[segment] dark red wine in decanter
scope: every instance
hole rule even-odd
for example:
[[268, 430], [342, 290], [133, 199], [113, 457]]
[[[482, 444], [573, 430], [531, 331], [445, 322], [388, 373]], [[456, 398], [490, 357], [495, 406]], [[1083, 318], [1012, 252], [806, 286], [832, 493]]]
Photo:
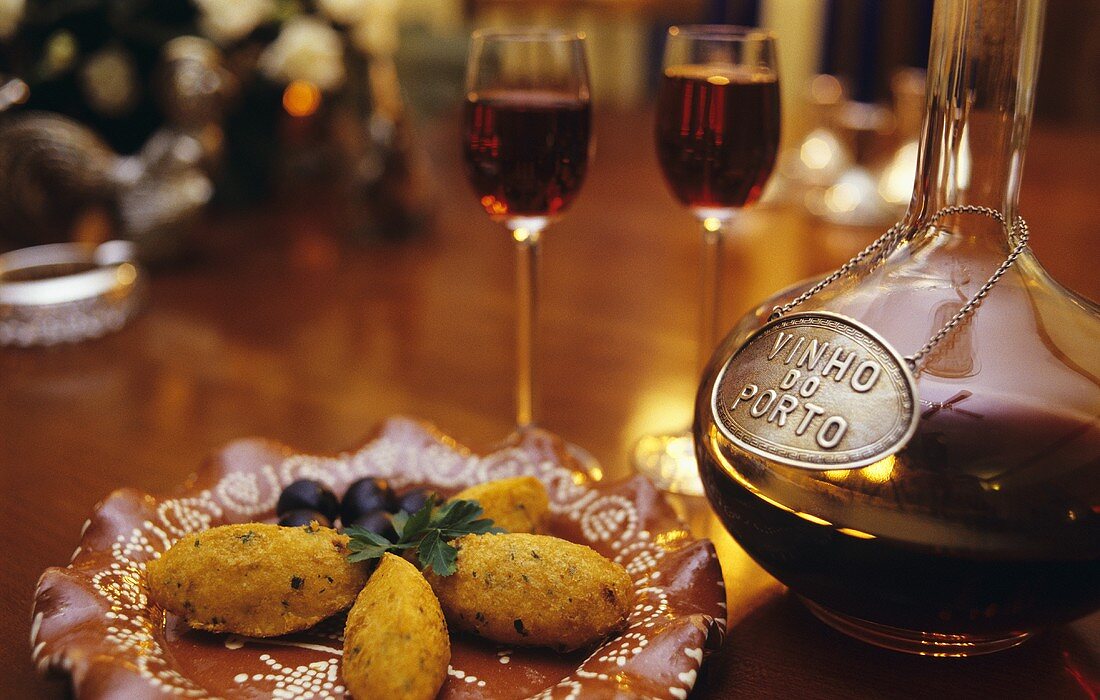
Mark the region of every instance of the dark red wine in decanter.
[[[811, 288], [811, 284], [780, 293], [741, 320], [716, 351], [704, 375], [697, 397], [694, 436], [705, 492], [721, 520], [750, 556], [802, 598], [816, 615], [844, 632], [879, 645], [920, 654], [965, 656], [1014, 647], [1036, 630], [1076, 619], [1100, 607], [1100, 308], [1056, 284], [1026, 247], [1013, 259], [1024, 229], [1002, 224], [1016, 220], [1018, 191], [1034, 91], [1043, 3], [990, 0], [937, 0], [929, 61], [928, 104], [913, 202], [897, 234], [833, 282], [774, 317], [772, 313]], [[979, 305], [956, 317], [1002, 265], [1006, 267]], [[912, 380], [911, 414], [905, 412], [906, 375]]]

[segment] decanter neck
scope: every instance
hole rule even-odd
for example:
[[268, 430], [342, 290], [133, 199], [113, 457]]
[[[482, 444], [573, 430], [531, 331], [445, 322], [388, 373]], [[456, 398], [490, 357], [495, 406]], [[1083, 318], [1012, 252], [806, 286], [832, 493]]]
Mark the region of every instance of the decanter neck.
[[[1002, 212], [1010, 222], [1016, 215], [1021, 174], [1034, 101], [1045, 0], [936, 0], [927, 74], [928, 107], [924, 123], [914, 194], [905, 221], [917, 232], [928, 219], [945, 206], [968, 204], [988, 207]], [[989, 227], [976, 227], [972, 235], [977, 235]]]

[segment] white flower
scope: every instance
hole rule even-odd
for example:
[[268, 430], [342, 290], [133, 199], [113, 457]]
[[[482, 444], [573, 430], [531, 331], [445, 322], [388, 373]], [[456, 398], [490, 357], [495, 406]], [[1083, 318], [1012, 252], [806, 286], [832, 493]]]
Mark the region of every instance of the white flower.
[[396, 18], [391, 14], [386, 15], [380, 15], [367, 22], [362, 22], [351, 28], [350, 36], [353, 43], [359, 50], [374, 56], [393, 56], [397, 51], [399, 42], [398, 25]]
[[341, 24], [353, 25], [365, 19], [371, 11], [372, 0], [317, 0], [317, 7], [332, 20]]
[[117, 116], [127, 113], [133, 106], [137, 97], [136, 71], [131, 55], [119, 48], [106, 48], [91, 56], [83, 67], [80, 74], [83, 90], [91, 106], [97, 111], [108, 116]]
[[311, 16], [297, 16], [286, 22], [276, 40], [267, 47], [259, 59], [259, 67], [271, 79], [286, 82], [300, 80], [309, 81], [324, 92], [341, 86], [345, 78], [342, 36], [329, 24]]
[[276, 8], [273, 0], [193, 0], [201, 14], [198, 24], [205, 35], [221, 45], [229, 44], [246, 36], [263, 22], [273, 17]]
[[24, 13], [26, 0], [0, 0], [0, 39], [8, 39], [14, 34]]

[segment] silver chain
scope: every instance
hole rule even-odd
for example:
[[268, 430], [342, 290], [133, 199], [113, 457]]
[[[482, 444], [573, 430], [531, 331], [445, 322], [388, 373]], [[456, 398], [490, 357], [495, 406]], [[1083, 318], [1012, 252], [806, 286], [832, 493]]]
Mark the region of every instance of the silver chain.
[[[904, 358], [910, 369], [916, 372], [922, 359], [980, 305], [990, 291], [1026, 248], [1029, 236], [1029, 227], [1022, 217], [1017, 216], [1010, 227], [1001, 213], [988, 207], [969, 205], [961, 205], [942, 208], [924, 224], [929, 227], [944, 217], [956, 214], [979, 214], [995, 219], [1004, 227], [1010, 240], [1016, 239], [1016, 245], [999, 267], [982, 286], [926, 344], [915, 353]], [[900, 221], [834, 272], [794, 299], [781, 307], [775, 307], [769, 317], [769, 321], [775, 320], [815, 295], [838, 279], [847, 275], [859, 264], [872, 254], [888, 245], [895, 243], [907, 227]]]

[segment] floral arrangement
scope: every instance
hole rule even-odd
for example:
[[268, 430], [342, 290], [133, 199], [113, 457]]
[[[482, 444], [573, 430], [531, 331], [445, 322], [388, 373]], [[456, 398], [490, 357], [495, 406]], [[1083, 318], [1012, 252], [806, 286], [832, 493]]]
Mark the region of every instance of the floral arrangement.
[[[426, 174], [412, 152], [392, 57], [397, 47], [396, 0], [0, 0], [0, 132], [27, 111], [48, 154], [37, 159], [33, 167], [85, 163], [93, 150], [110, 152], [100, 178], [112, 185], [107, 209], [122, 222], [121, 233], [133, 239], [169, 241], [168, 251], [187, 233], [160, 222], [191, 222], [212, 197], [219, 205], [238, 206], [267, 200], [275, 193], [321, 192], [355, 210], [345, 218], [370, 235], [397, 236], [419, 229], [425, 214]], [[39, 211], [23, 228], [42, 240], [70, 236], [73, 222], [48, 223]], [[42, 197], [0, 197], [0, 210], [31, 211]], [[202, 184], [202, 195], [183, 202], [180, 178]], [[49, 198], [59, 196], [69, 175], [52, 172], [41, 179], [59, 188]], [[88, 203], [74, 195], [73, 212]], [[144, 222], [139, 232], [131, 222]]]
[[263, 51], [259, 58], [259, 67], [268, 78], [283, 82], [306, 80], [325, 92], [339, 88], [345, 79], [344, 40], [338, 28], [349, 37], [351, 46], [367, 54], [388, 55], [393, 53], [397, 42], [393, 0], [317, 0], [312, 8], [291, 0], [194, 0], [200, 11], [198, 25], [203, 34], [223, 46], [231, 47], [253, 35], [258, 28], [276, 22], [282, 25], [278, 35]]
[[0, 96], [0, 110], [25, 102], [28, 107], [60, 112], [92, 125], [120, 150], [132, 150], [140, 144], [162, 118], [156, 103], [156, 71], [162, 48], [176, 37], [192, 35], [207, 39], [217, 46], [239, 84], [263, 79], [283, 86], [301, 80], [323, 93], [338, 91], [347, 81], [347, 52], [356, 52], [368, 56], [392, 55], [397, 42], [394, 0], [0, 0], [0, 79], [19, 78], [27, 87], [6, 101]]

